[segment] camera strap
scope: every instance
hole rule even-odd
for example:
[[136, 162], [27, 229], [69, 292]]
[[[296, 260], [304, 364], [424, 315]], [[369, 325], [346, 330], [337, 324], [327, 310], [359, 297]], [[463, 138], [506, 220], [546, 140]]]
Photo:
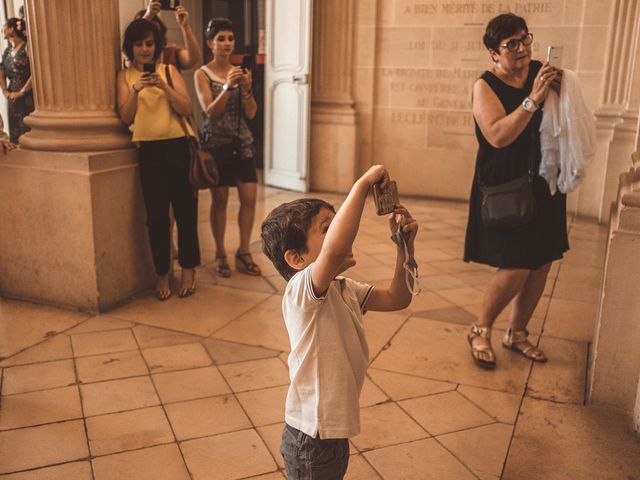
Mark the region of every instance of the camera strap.
[[392, 241], [404, 250], [405, 256], [405, 260], [402, 267], [405, 269], [405, 280], [407, 288], [413, 297], [420, 293], [421, 289], [418, 272], [418, 265], [413, 255], [409, 251], [405, 236], [402, 232], [402, 224], [398, 224], [398, 228], [391, 236]]

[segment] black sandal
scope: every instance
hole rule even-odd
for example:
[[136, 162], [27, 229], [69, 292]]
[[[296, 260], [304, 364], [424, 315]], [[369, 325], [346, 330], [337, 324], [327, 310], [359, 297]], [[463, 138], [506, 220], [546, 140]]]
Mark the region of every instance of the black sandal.
[[250, 252], [245, 253], [241, 253], [238, 250], [235, 255], [236, 261], [236, 270], [247, 274], [253, 276], [261, 276], [261, 271], [259, 267], [253, 260]]

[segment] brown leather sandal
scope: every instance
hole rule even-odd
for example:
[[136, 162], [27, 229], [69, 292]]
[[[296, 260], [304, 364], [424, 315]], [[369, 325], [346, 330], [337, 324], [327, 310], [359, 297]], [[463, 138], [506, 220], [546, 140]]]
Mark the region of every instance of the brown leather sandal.
[[518, 352], [527, 358], [538, 362], [543, 363], [548, 360], [543, 351], [530, 343], [527, 339], [529, 333], [526, 329], [518, 331], [514, 331], [510, 328], [508, 328], [503, 339], [502, 344], [504, 347]]
[[169, 286], [168, 285], [166, 289], [164, 288], [158, 288], [158, 286], [156, 286], [155, 294], [157, 299], [160, 301], [165, 301], [171, 297], [172, 293], [172, 292]]
[[241, 253], [238, 250], [235, 255], [236, 261], [236, 270], [237, 270], [252, 276], [261, 276], [261, 271], [259, 267], [253, 260], [250, 252], [245, 253]]
[[231, 270], [229, 265], [227, 261], [227, 254], [220, 254], [215, 257], [216, 262], [216, 266], [215, 271], [216, 275], [223, 278], [227, 278], [231, 276]]
[[196, 273], [194, 268], [191, 284], [186, 286], [181, 286], [178, 295], [180, 298], [184, 298], [190, 296], [196, 292]]
[[[479, 337], [487, 339], [490, 344], [491, 338], [491, 327], [482, 327], [475, 323], [471, 326], [471, 330], [467, 337], [471, 350], [471, 354], [474, 361], [479, 367], [486, 369], [494, 369], [496, 365], [495, 355], [491, 346], [474, 346], [473, 341], [474, 339]], [[481, 353], [486, 353], [489, 359], [485, 359], [479, 355]]]

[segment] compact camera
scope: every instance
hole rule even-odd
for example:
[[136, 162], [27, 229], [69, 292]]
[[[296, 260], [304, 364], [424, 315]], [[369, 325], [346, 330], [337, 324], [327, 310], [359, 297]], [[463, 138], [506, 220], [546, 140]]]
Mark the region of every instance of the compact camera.
[[381, 189], [381, 182], [375, 183], [372, 188], [373, 192], [373, 197], [377, 215], [383, 215], [392, 213], [399, 204], [399, 200], [396, 181], [389, 181], [385, 189]]

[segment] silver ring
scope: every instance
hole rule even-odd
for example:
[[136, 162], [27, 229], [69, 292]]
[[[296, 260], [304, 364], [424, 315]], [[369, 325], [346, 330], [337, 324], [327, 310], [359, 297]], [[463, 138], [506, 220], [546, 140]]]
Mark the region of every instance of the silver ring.
[[544, 82], [545, 80], [544, 76], [543, 74], [540, 78], [540, 81]]

